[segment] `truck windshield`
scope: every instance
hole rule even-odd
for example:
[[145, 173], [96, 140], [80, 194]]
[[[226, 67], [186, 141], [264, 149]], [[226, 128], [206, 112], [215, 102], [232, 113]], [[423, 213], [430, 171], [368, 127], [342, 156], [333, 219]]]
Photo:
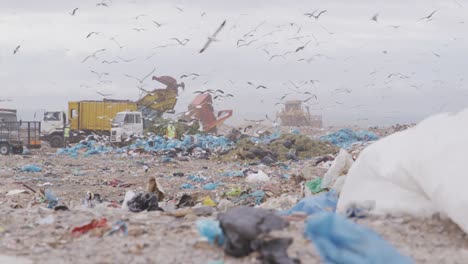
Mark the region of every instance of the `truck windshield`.
[[118, 124], [124, 122], [125, 118], [126, 115], [124, 114], [117, 114], [115, 118], [113, 119], [112, 123], [114, 124]]
[[61, 112], [45, 112], [44, 115], [44, 121], [60, 121], [60, 116]]

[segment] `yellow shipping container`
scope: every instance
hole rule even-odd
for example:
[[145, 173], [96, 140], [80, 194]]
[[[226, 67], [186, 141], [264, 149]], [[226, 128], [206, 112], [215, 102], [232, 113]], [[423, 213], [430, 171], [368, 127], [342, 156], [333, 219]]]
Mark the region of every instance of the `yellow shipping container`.
[[69, 102], [68, 114], [70, 123], [70, 130], [103, 131], [110, 132], [111, 128], [111, 122], [118, 112], [129, 111], [137, 111], [137, 105], [135, 102], [119, 100], [106, 100], [102, 101], [89, 101]]

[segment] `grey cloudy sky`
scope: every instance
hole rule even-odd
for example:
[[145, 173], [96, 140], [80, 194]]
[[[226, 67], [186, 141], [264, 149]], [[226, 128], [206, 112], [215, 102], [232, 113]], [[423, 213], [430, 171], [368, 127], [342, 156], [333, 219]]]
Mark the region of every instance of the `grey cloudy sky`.
[[[416, 121], [435, 112], [459, 110], [467, 106], [468, 88], [466, 80], [468, 69], [468, 0], [430, 1], [426, 0], [404, 1], [337, 0], [319, 1], [253, 0], [222, 1], [218, 0], [180, 1], [159, 0], [109, 1], [109, 7], [97, 6], [94, 0], [69, 1], [65, 0], [1, 0], [0, 5], [0, 99], [12, 99], [12, 102], [0, 103], [0, 107], [16, 107], [25, 119], [30, 119], [35, 111], [42, 109], [66, 109], [68, 100], [101, 99], [96, 91], [113, 94], [112, 98], [137, 100], [140, 95], [134, 80], [123, 75], [127, 74], [142, 77], [156, 67], [155, 76], [168, 75], [177, 77], [185, 73], [197, 72], [201, 75], [197, 80], [185, 79], [187, 89], [180, 97], [176, 110], [183, 111], [194, 96], [193, 91], [203, 89], [222, 89], [237, 97], [216, 102], [215, 109], [235, 109], [231, 123], [247, 118], [260, 119], [266, 114], [273, 116], [280, 107], [274, 105], [283, 94], [292, 92], [290, 80], [295, 83], [319, 79], [318, 83], [304, 85], [301, 90], [317, 94], [318, 98], [311, 107], [314, 112], [323, 114], [326, 124], [353, 124], [357, 122], [362, 125]], [[203, 54], [198, 53], [207, 38], [225, 18], [228, 23], [216, 42]], [[237, 47], [236, 43], [246, 33], [259, 25], [258, 29], [248, 40], [257, 40], [249, 46]], [[318, 21], [302, 15], [317, 9], [327, 9]], [[310, 43], [304, 50], [269, 60], [271, 55], [294, 51], [310, 39]], [[176, 43], [172, 37], [191, 39], [186, 46], [154, 47]], [[101, 78], [112, 82], [101, 83], [91, 71], [108, 72], [109, 76]], [[107, 49], [94, 59], [81, 63], [85, 57], [99, 49]], [[266, 85], [269, 90], [255, 90], [245, 82]], [[149, 89], [162, 87], [156, 82], [149, 79], [145, 83], [145, 88]], [[438, 9], [430, 22], [419, 20]], [[288, 99], [306, 99], [305, 95], [291, 94]], [[387, 77], [393, 73], [400, 73], [410, 78], [402, 79], [398, 76]], [[86, 35], [93, 31], [103, 32], [86, 39]], [[116, 60], [120, 63], [102, 64], [103, 60]], [[370, 19], [376, 13], [380, 13], [377, 23]], [[74, 17], [69, 14], [75, 7], [79, 8]], [[151, 20], [164, 24], [158, 29]], [[22, 45], [18, 53], [12, 54], [17, 45]], [[297, 36], [310, 36], [299, 40], [290, 39]], [[117, 58], [136, 59], [127, 63]], [[132, 29], [144, 28], [140, 33]], [[113, 36], [122, 47], [112, 41]], [[301, 27], [291, 26], [287, 23], [294, 23]], [[309, 63], [301, 59], [311, 59]]]

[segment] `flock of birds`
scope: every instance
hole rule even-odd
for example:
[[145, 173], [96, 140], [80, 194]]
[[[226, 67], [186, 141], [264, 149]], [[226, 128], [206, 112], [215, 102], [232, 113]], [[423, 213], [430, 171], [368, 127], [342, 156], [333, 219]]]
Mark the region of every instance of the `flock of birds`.
[[[320, 43], [314, 34], [302, 35], [302, 26], [294, 22], [278, 25], [271, 31], [265, 32], [261, 30], [266, 22], [264, 21], [246, 32], [236, 41], [235, 45], [238, 49], [256, 45], [256, 49], [265, 54], [269, 62], [279, 60], [285, 60], [295, 54], [299, 54], [308, 48], [313, 42], [317, 47]], [[286, 88], [286, 92], [276, 101], [275, 106], [284, 104], [286, 99], [291, 96], [299, 97], [304, 104], [311, 105], [318, 105], [319, 97], [309, 89], [321, 81], [315, 80], [294, 81], [290, 80], [283, 84]], [[118, 56], [112, 59], [101, 59], [101, 55], [106, 52], [109, 48], [100, 48], [83, 58], [82, 63], [87, 63], [92, 60], [106, 64], [130, 63], [138, 58], [126, 58]], [[272, 47], [277, 46], [282, 43], [270, 39], [280, 32], [286, 31], [294, 34], [286, 40], [297, 42], [291, 49], [283, 52], [273, 52]], [[207, 52], [212, 45], [219, 40], [220, 33], [224, 31], [229, 24], [226, 19], [221, 22], [217, 28], [206, 40], [205, 44], [197, 51], [201, 54]], [[194, 94], [210, 93], [215, 101], [236, 97], [233, 93], [228, 93], [220, 89], [195, 90]], [[125, 73], [125, 77], [136, 81], [136, 87], [143, 93], [152, 93], [144, 89], [145, 81], [155, 73], [155, 68], [140, 78]], [[178, 46], [184, 47], [190, 42], [191, 38], [181, 38], [173, 37], [168, 44], [156, 46], [155, 49]], [[331, 12], [325, 9], [318, 9], [302, 14], [307, 18], [318, 21]], [[407, 73], [392, 72], [387, 75], [387, 84], [396, 79], [402, 80], [411, 78], [414, 73]], [[254, 91], [268, 90], [270, 85], [249, 81], [241, 84]], [[152, 19], [150, 14], [139, 14], [132, 18], [137, 20], [150, 19], [153, 26], [157, 28], [165, 27], [168, 25]], [[89, 71], [96, 76], [99, 84], [113, 83], [108, 79], [110, 72]], [[316, 54], [311, 57], [297, 58], [298, 62], [310, 63], [321, 58], [330, 59], [326, 54]], [[188, 80], [192, 81], [207, 75], [193, 72], [183, 74], [178, 77], [182, 80]], [[429, 22], [436, 17], [439, 10], [434, 10], [418, 20]], [[83, 38], [88, 39], [106, 36], [105, 32], [91, 31]], [[108, 0], [103, 0], [96, 3], [97, 8], [110, 8], [113, 3]], [[122, 45], [114, 35], [108, 39], [120, 49], [124, 49], [127, 45]], [[266, 119], [252, 120], [244, 120], [257, 124], [267, 120], [271, 122], [277, 122], [266, 115]], [[352, 93], [350, 88], [340, 88], [332, 91], [332, 93]], [[76, 7], [69, 12], [70, 16], [80, 16], [80, 8]], [[113, 94], [98, 90], [96, 93], [104, 98], [109, 98]], [[380, 14], [376, 12], [369, 20], [378, 23]], [[148, 31], [148, 28], [134, 26], [133, 31], [140, 32]], [[14, 56], [20, 53], [21, 45], [17, 45], [13, 51]], [[329, 35], [335, 34], [323, 26], [319, 25]], [[173, 7], [179, 12], [186, 12], [183, 8], [177, 6]], [[81, 87], [92, 88], [89, 84], [82, 84]], [[145, 60], [152, 58], [156, 53], [149, 55]], [[390, 25], [397, 30], [400, 25]], [[208, 14], [204, 11], [200, 16], [204, 17]], [[240, 83], [229, 80], [231, 84]], [[336, 100], [336, 105], [343, 104]], [[376, 70], [368, 75], [376, 74]], [[441, 57], [436, 52], [434, 56]], [[0, 102], [7, 99], [0, 99]], [[203, 85], [207, 84], [207, 80]]]

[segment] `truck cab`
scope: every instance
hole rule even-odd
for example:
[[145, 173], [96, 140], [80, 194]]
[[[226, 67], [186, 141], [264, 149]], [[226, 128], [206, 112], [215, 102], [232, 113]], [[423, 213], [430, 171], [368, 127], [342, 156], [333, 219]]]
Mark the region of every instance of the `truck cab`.
[[44, 113], [42, 121], [41, 139], [50, 143], [51, 147], [57, 148], [63, 146], [63, 134], [64, 128], [67, 122], [67, 118], [65, 112], [61, 111], [48, 111]]
[[143, 134], [143, 120], [141, 112], [133, 111], [126, 111], [124, 112], [119, 112], [112, 121], [111, 136], [111, 143], [122, 143], [132, 135], [137, 134]]

